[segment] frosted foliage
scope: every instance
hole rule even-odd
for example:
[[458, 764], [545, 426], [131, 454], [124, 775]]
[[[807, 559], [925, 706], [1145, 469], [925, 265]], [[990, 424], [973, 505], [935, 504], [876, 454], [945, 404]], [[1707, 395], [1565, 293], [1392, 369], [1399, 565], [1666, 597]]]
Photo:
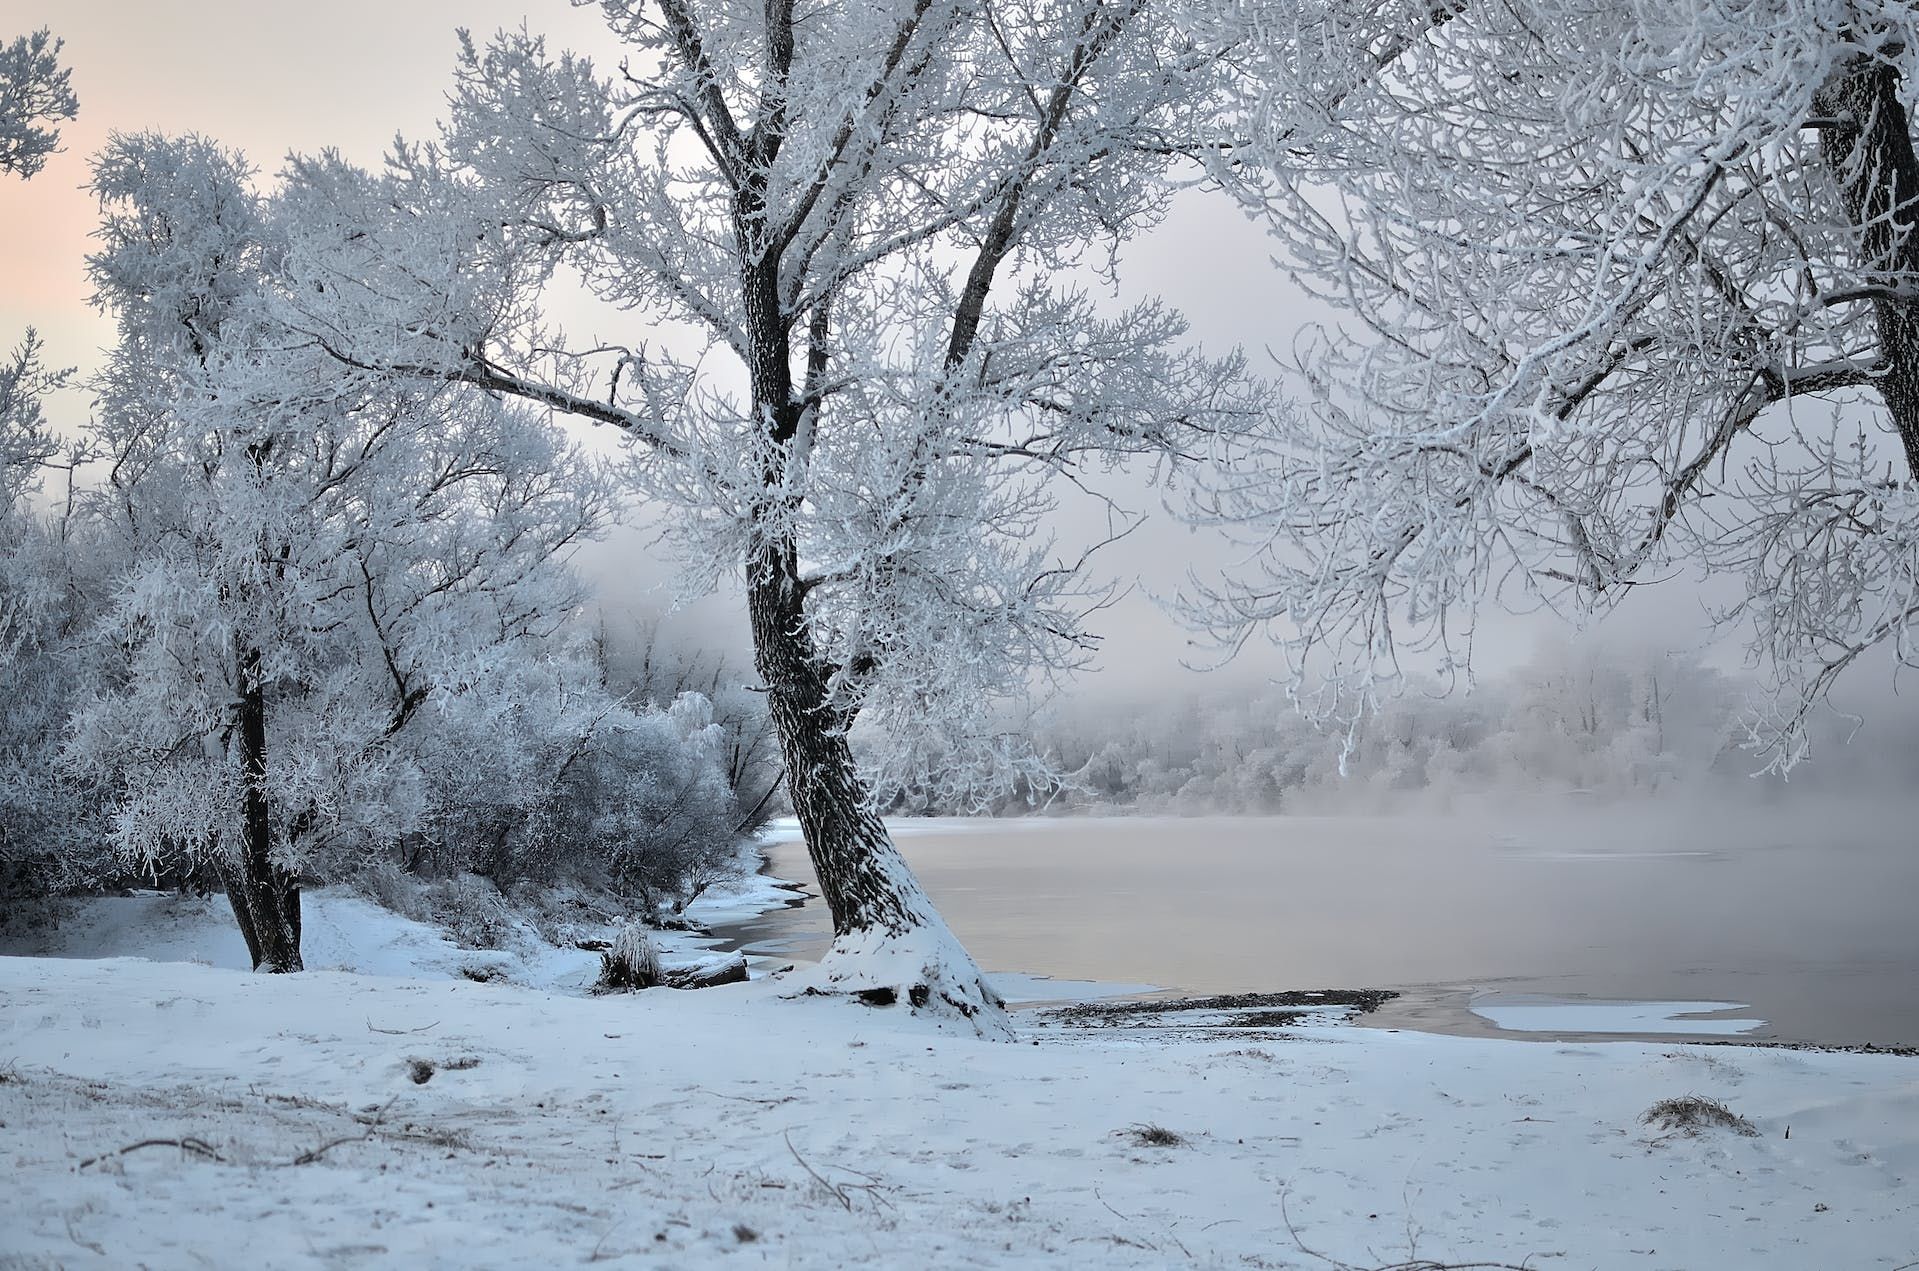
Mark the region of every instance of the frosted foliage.
[[[869, 794], [879, 803], [933, 754], [962, 802], [1018, 780], [1044, 781], [1042, 764], [1001, 727], [1002, 711], [1083, 661], [1092, 641], [1084, 621], [1107, 593], [1043, 534], [1051, 481], [1075, 480], [1124, 455], [1160, 455], [1241, 420], [1259, 399], [1237, 359], [1211, 362], [1186, 350], [1180, 317], [1151, 302], [1123, 308], [1089, 292], [1123, 241], [1158, 220], [1170, 195], [1174, 145], [1209, 98], [1216, 72], [1206, 52], [1136, 6], [1081, 3], [834, 3], [806, 8], [725, 2], [642, 6], [611, 0], [600, 7], [627, 52], [614, 74], [519, 31], [467, 43], [446, 125], [432, 144], [401, 144], [380, 175], [354, 173], [332, 159], [295, 164], [285, 197], [344, 210], [291, 251], [289, 270], [312, 285], [288, 292], [301, 326], [343, 363], [469, 381], [623, 429], [635, 485], [670, 512], [669, 534], [697, 591], [729, 572], [790, 591], [829, 700], [812, 713], [829, 732], [859, 724]], [[563, 267], [654, 342], [567, 346], [537, 323], [538, 287]], [[319, 263], [352, 256], [344, 278]]]
[[99, 698], [78, 713], [69, 757], [79, 769], [118, 787], [117, 844], [128, 859], [157, 861], [231, 851], [244, 783], [235, 714], [247, 693], [265, 696], [268, 732], [266, 786], [279, 864], [313, 871], [342, 849], [391, 842], [423, 827], [431, 804], [423, 773], [432, 717], [478, 667], [538, 656], [577, 600], [561, 557], [596, 525], [605, 497], [599, 481], [545, 424], [456, 385], [404, 384], [351, 374], [275, 321], [291, 220], [302, 208], [253, 193], [240, 160], [197, 138], [117, 137], [95, 164], [104, 224], [90, 265], [98, 302], [118, 319], [120, 338], [101, 377], [92, 442], [111, 464], [109, 479], [87, 504], [89, 519], [127, 561], [98, 634], [118, 660]]
[[1204, 620], [1228, 643], [1269, 625], [1294, 657], [1298, 692], [1319, 712], [1352, 719], [1411, 651], [1453, 672], [1470, 657], [1472, 614], [1488, 598], [1515, 606], [1608, 607], [1631, 589], [1695, 566], [1745, 577], [1745, 596], [1724, 611], [1772, 682], [1776, 710], [1754, 735], [1782, 767], [1804, 754], [1804, 713], [1865, 649], [1886, 646], [1907, 667], [1919, 660], [1913, 479], [1919, 472], [1919, 173], [1910, 139], [1919, 25], [1912, 6], [1883, 0], [1518, 1], [1498, 4], [1319, 0], [1299, 5], [1191, 5], [1195, 28], [1242, 47], [1238, 109], [1223, 117], [1218, 174], [1267, 219], [1302, 281], [1343, 312], [1338, 325], [1306, 334], [1296, 356], [1309, 401], [1224, 458], [1196, 501], [1196, 516], [1227, 526], [1249, 547], [1248, 564], [1223, 586], [1195, 586]]
[[0, 519], [26, 515], [24, 500], [39, 484], [41, 467], [58, 452], [58, 445], [47, 427], [42, 403], [46, 394], [66, 382], [66, 373], [47, 369], [42, 359], [42, 342], [30, 327], [20, 344], [0, 367]]
[[683, 694], [666, 710], [636, 708], [608, 697], [583, 656], [546, 659], [477, 660], [454, 677], [431, 722], [436, 744], [422, 758], [423, 775], [432, 796], [427, 836], [442, 869], [472, 869], [499, 880], [589, 878], [676, 908], [735, 867], [734, 829], [740, 813], [723, 763], [721, 731], [711, 723], [711, 707], [699, 694]]
[[0, 714], [0, 900], [16, 892], [44, 893], [70, 878], [68, 851], [94, 830], [78, 791], [60, 778], [55, 760], [66, 711], [79, 690], [81, 671], [68, 645], [83, 608], [67, 559], [70, 546], [37, 518], [30, 499], [41, 484], [44, 465], [55, 457], [59, 445], [46, 424], [43, 397], [68, 377], [44, 366], [38, 335], [32, 329], [0, 367], [0, 700], [6, 707]]
[[71, 526], [47, 526], [21, 514], [0, 521], [0, 701], [6, 704], [0, 712], [0, 909], [17, 894], [44, 895], [92, 881], [99, 874], [98, 843], [101, 830], [95, 803], [59, 762], [68, 712], [89, 693], [94, 667], [81, 636], [92, 617], [92, 599], [99, 592], [97, 547], [76, 534]]
[[69, 84], [69, 72], [59, 65], [58, 56], [63, 44], [44, 28], [29, 35], [18, 37], [0, 50], [0, 170], [29, 178], [37, 174], [58, 147], [58, 124], [76, 117], [77, 100]]

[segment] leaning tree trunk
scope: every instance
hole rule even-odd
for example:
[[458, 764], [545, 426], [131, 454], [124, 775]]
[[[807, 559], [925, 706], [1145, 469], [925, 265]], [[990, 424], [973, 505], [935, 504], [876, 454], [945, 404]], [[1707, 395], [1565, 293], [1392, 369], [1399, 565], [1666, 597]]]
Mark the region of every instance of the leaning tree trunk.
[[282, 973], [302, 970], [300, 889], [294, 876], [271, 860], [272, 824], [266, 792], [267, 754], [265, 694], [259, 678], [261, 657], [257, 649], [244, 652], [239, 663], [241, 688], [238, 727], [244, 785], [242, 825], [238, 858], [221, 870], [227, 893], [256, 971]]
[[[846, 722], [829, 696], [830, 667], [817, 648], [806, 614], [795, 539], [785, 523], [794, 499], [786, 487], [804, 412], [793, 390], [791, 324], [781, 305], [780, 257], [760, 240], [765, 221], [764, 169], [747, 179], [736, 198], [736, 232], [741, 249], [742, 297], [755, 416], [765, 424], [770, 446], [761, 475], [766, 505], [760, 520], [759, 545], [745, 563], [756, 668], [764, 683], [785, 766], [789, 795], [835, 927], [834, 942], [804, 990], [855, 995], [874, 1005], [905, 1001], [967, 1018], [983, 1034], [1007, 1035], [1003, 1004], [963, 946], [952, 936], [870, 805], [846, 735]], [[808, 354], [809, 374], [822, 350], [817, 344]]]
[[1882, 369], [1876, 382], [1902, 442], [1911, 477], [1919, 479], [1919, 179], [1909, 117], [1899, 96], [1899, 76], [1890, 66], [1871, 61], [1836, 78], [1820, 92], [1819, 108], [1834, 119], [1821, 131], [1822, 154], [1837, 183], [1851, 222], [1861, 230], [1862, 282], [1876, 290], [1873, 301]]
[[900, 1001], [958, 1013], [986, 1031], [997, 1031], [1002, 1002], [944, 923], [870, 805], [845, 732], [828, 694], [829, 673], [807, 626], [792, 546], [768, 547], [749, 570], [748, 600], [757, 669], [767, 687], [769, 710], [785, 761], [787, 789], [834, 925], [835, 941], [821, 968], [820, 990], [855, 995], [874, 1005]]

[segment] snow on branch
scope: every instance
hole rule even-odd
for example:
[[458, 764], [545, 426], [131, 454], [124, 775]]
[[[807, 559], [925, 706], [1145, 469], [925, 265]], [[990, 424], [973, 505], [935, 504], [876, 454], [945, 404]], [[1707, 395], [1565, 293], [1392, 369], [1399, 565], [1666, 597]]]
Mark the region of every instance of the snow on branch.
[[[1697, 0], [1650, 9], [1543, 0], [1507, 5], [1319, 0], [1278, 15], [1228, 7], [1194, 9], [1196, 26], [1242, 49], [1236, 124], [1248, 142], [1213, 162], [1214, 175], [1266, 218], [1300, 280], [1347, 319], [1302, 338], [1293, 367], [1308, 397], [1256, 437], [1227, 436], [1200, 484], [1191, 514], [1233, 533], [1247, 553], [1232, 579], [1192, 585], [1195, 619], [1228, 647], [1270, 630], [1293, 658], [1297, 692], [1317, 710], [1351, 720], [1415, 653], [1447, 670], [1469, 664], [1474, 614], [1484, 602], [1588, 612], [1687, 565], [1740, 564], [1749, 599], [1726, 610], [1781, 692], [1784, 755], [1803, 753], [1798, 722], [1843, 665], [1875, 645], [1911, 665], [1904, 512], [1821, 521], [1875, 483], [1896, 503], [1919, 471], [1919, 185], [1910, 124], [1916, 26], [1910, 5], [1773, 0], [1759, 7]], [[1865, 448], [1832, 460], [1863, 418]]]

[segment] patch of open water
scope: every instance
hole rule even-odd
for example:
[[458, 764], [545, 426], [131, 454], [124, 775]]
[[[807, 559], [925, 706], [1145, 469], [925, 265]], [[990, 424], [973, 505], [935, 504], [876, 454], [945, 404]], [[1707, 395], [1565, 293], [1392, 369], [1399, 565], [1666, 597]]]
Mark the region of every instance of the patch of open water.
[[[948, 921], [989, 973], [1005, 973], [1011, 1001], [1063, 1000], [1159, 989], [1188, 995], [1321, 988], [1392, 988], [1403, 994], [1367, 1021], [1376, 1025], [1492, 1035], [1707, 1037], [1845, 1045], [1919, 1045], [1919, 843], [1910, 820], [1841, 807], [1693, 808], [1646, 805], [1625, 808], [1569, 807], [1498, 817], [1054, 818], [895, 822], [897, 841]], [[824, 951], [831, 928], [823, 904], [812, 899], [718, 932], [753, 954], [809, 960]], [[791, 833], [770, 836], [769, 872], [816, 891], [804, 849]]]

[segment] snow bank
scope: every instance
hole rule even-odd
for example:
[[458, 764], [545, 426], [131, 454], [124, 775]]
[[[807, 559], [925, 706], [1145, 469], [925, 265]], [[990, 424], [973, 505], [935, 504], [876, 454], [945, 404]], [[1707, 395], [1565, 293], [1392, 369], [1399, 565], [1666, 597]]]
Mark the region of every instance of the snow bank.
[[[430, 980], [492, 978], [540, 988], [585, 993], [601, 969], [598, 952], [549, 944], [522, 921], [511, 949], [462, 948], [438, 928], [389, 911], [342, 887], [308, 889], [303, 896], [303, 952], [307, 968]], [[252, 964], [225, 897], [151, 892], [122, 897], [90, 897], [71, 902], [57, 928], [0, 939], [0, 955], [85, 959], [138, 958], [246, 971]], [[786, 904], [791, 895], [782, 881], [754, 873], [716, 885], [686, 908], [686, 916], [701, 925], [742, 921]], [[686, 967], [704, 962], [722, 941], [692, 931], [660, 931], [652, 934], [669, 967]], [[598, 934], [611, 939], [613, 927]]]

